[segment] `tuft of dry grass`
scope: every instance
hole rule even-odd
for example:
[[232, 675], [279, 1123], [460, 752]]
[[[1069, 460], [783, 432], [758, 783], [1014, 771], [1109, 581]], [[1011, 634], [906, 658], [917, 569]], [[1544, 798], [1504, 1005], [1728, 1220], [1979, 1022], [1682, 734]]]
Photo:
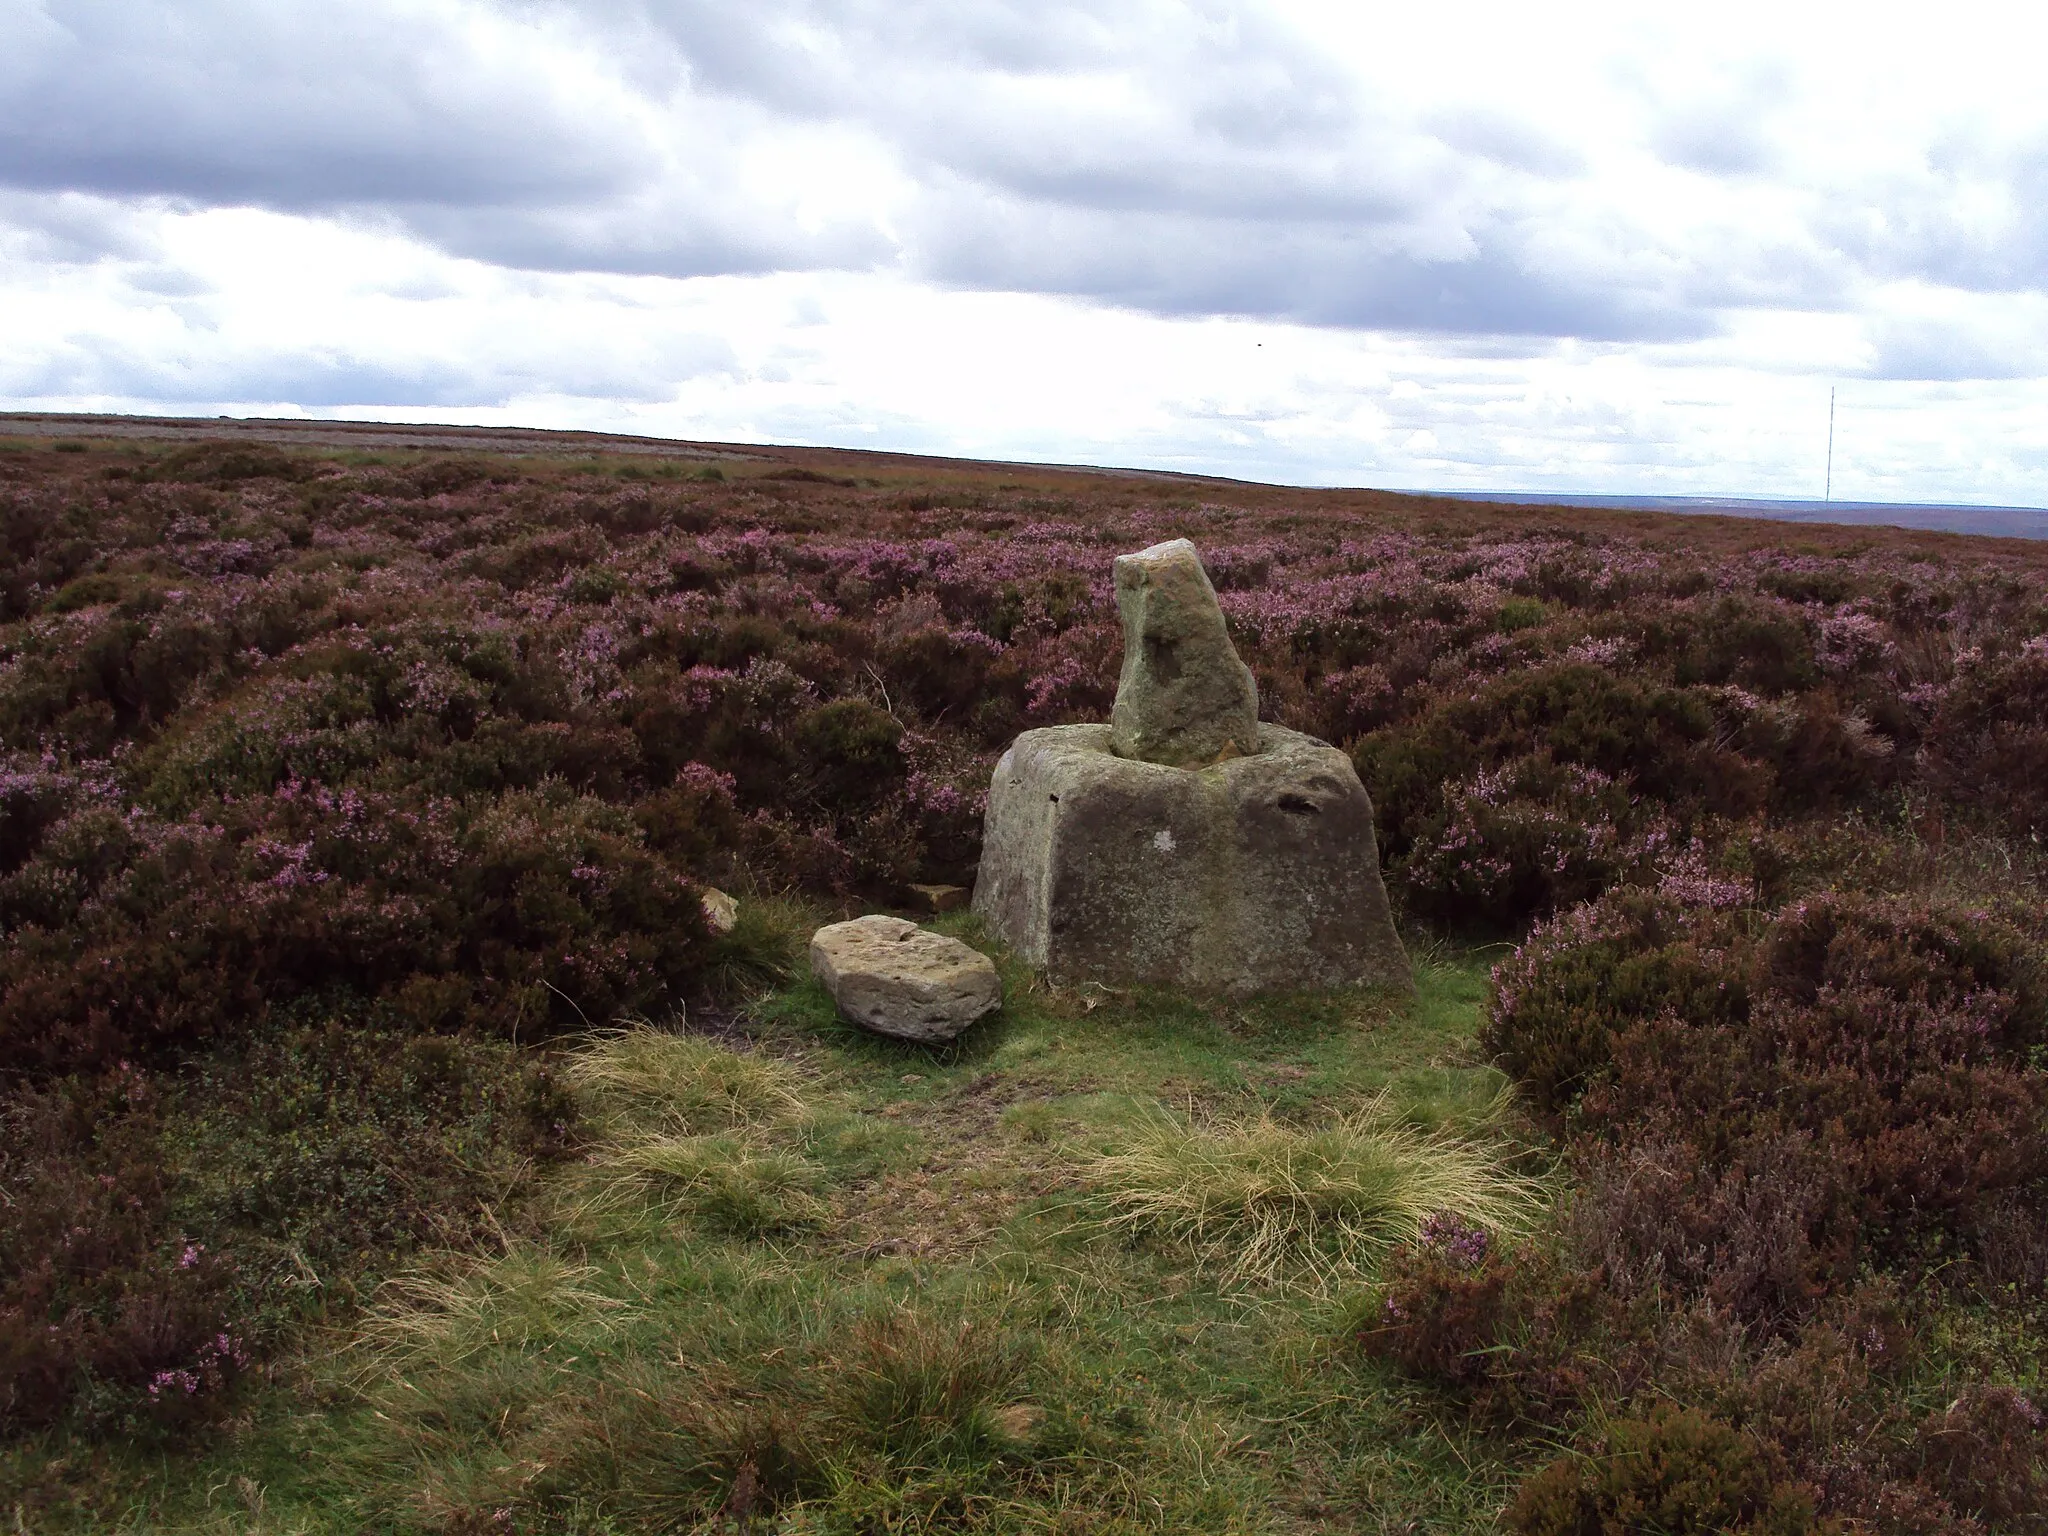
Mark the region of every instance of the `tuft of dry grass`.
[[811, 1225], [823, 1215], [824, 1204], [813, 1192], [821, 1171], [809, 1160], [782, 1149], [752, 1147], [732, 1136], [682, 1136], [653, 1138], [628, 1145], [602, 1158], [603, 1165], [625, 1177], [606, 1181], [606, 1198], [650, 1198], [670, 1215], [686, 1215], [725, 1235], [754, 1237]]
[[590, 1102], [600, 1123], [614, 1133], [630, 1135], [702, 1135], [750, 1125], [779, 1123], [801, 1118], [807, 1107], [789, 1070], [774, 1060], [741, 1053], [705, 1040], [643, 1026], [599, 1035], [591, 1045], [573, 1055], [563, 1075]]
[[1304, 1284], [1316, 1289], [1362, 1271], [1385, 1246], [1415, 1237], [1428, 1217], [1444, 1211], [1491, 1230], [1521, 1230], [1530, 1223], [1545, 1202], [1542, 1185], [1511, 1170], [1497, 1148], [1407, 1123], [1400, 1108], [1384, 1095], [1351, 1114], [1311, 1129], [1289, 1125], [1267, 1116], [1203, 1127], [1160, 1108], [1143, 1117], [1121, 1149], [1094, 1157], [1085, 1172], [1106, 1206], [1112, 1228], [1156, 1235], [1222, 1259], [1235, 1282], [1264, 1286]]
[[1018, 1341], [1007, 1332], [984, 1323], [902, 1312], [867, 1319], [855, 1330], [851, 1350], [834, 1362], [834, 1390], [840, 1415], [871, 1446], [899, 1464], [930, 1464], [991, 1453], [1015, 1438], [1010, 1429], [1027, 1420], [1014, 1414], [1007, 1420], [996, 1417], [1002, 1409], [1030, 1406], [1007, 1401], [1017, 1390], [1025, 1359]]
[[570, 1335], [609, 1334], [626, 1304], [594, 1287], [600, 1272], [592, 1266], [574, 1263], [530, 1244], [514, 1243], [498, 1258], [401, 1275], [384, 1285], [378, 1306], [361, 1322], [351, 1347], [369, 1356], [378, 1372], [417, 1367], [450, 1369], [485, 1351], [544, 1347]]
[[564, 1075], [582, 1096], [602, 1134], [588, 1156], [576, 1205], [583, 1212], [628, 1213], [653, 1210], [668, 1220], [686, 1216], [706, 1232], [751, 1239], [815, 1225], [827, 1208], [816, 1192], [824, 1172], [815, 1162], [780, 1142], [813, 1114], [791, 1071], [781, 1063], [697, 1038], [641, 1027], [600, 1037], [571, 1058]]

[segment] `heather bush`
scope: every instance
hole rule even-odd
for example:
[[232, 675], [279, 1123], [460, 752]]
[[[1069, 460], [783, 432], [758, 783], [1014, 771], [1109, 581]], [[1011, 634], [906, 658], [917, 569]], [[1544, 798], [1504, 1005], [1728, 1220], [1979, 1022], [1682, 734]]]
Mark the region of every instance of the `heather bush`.
[[2048, 1027], [2033, 956], [2019, 933], [1987, 912], [1836, 894], [1805, 899], [1761, 919], [1629, 892], [1570, 914], [1540, 931], [1500, 968], [1485, 1040], [1552, 1110], [1568, 1107], [1611, 1275], [1640, 1287], [1675, 1284], [1749, 1317], [1798, 1316], [1869, 1262], [1934, 1264], [1967, 1249], [2001, 1200], [2035, 1190], [2048, 1172], [2048, 1083], [2031, 1063]]
[[1026, 700], [1026, 678], [1005, 646], [975, 629], [945, 629], [937, 621], [886, 643], [882, 653], [882, 671], [898, 692], [927, 719], [936, 723], [950, 716], [984, 745], [1000, 747], [1015, 733], [1021, 720]]
[[314, 1312], [341, 1309], [381, 1269], [423, 1243], [467, 1241], [508, 1167], [558, 1155], [574, 1138], [576, 1107], [543, 1067], [483, 1041], [392, 1034], [358, 1008], [260, 1039], [178, 1078], [153, 1075], [125, 1062], [98, 1076], [73, 1076], [5, 1101], [0, 1169], [0, 1425], [16, 1429], [72, 1417], [98, 1428], [174, 1430], [213, 1416], [228, 1406], [235, 1381], [276, 1336]]
[[1922, 1458], [1922, 1476], [1956, 1509], [1993, 1523], [1995, 1528], [2028, 1529], [2048, 1518], [2048, 1419], [2026, 1394], [2009, 1385], [1971, 1388], [1946, 1407], [1930, 1415], [1917, 1436]]
[[[1347, 1330], [1363, 1354], [1427, 1389], [1450, 1419], [1524, 1431], [1554, 1442], [1559, 1425], [1575, 1427], [1575, 1446], [1523, 1483], [1507, 1515], [1511, 1530], [1597, 1531], [1767, 1528], [1784, 1511], [1816, 1523], [1792, 1527], [1922, 1533], [2029, 1529], [2047, 1513], [2048, 1444], [2030, 1400], [2019, 1388], [1986, 1380], [2011, 1366], [1968, 1354], [1938, 1358], [1932, 1343], [1960, 1314], [1933, 1293], [1910, 1296], [1891, 1279], [1867, 1278], [1783, 1334], [1758, 1333], [1715, 1304], [1672, 1289], [1624, 1299], [1597, 1257], [1580, 1250], [1587, 1229], [1568, 1223], [1561, 1245], [1481, 1246], [1452, 1223], [1391, 1255], [1376, 1286], [1355, 1304]], [[1580, 1212], [1596, 1222], [1608, 1193], [1592, 1189], [1578, 1198]]]
[[838, 811], [866, 808], [887, 797], [903, 775], [900, 747], [903, 731], [901, 724], [885, 711], [861, 698], [844, 698], [806, 712], [795, 722], [792, 735], [809, 796]]
[[167, 1210], [170, 1176], [160, 1156], [163, 1096], [144, 1074], [124, 1063], [97, 1077], [72, 1079], [6, 1102], [0, 1151], [0, 1427], [15, 1429], [54, 1421], [83, 1396], [106, 1427], [175, 1426], [218, 1408], [247, 1360], [247, 1348], [229, 1307], [230, 1269], [202, 1241], [173, 1225]]
[[1353, 754], [1379, 811], [1383, 846], [1417, 915], [1459, 926], [1507, 929], [1647, 873], [1665, 850], [1708, 817], [1750, 815], [1769, 804], [1774, 780], [1770, 762], [1730, 752], [1717, 725], [1718, 697], [1623, 679], [1593, 665], [1579, 663], [1513, 672], [1464, 697], [1452, 696], [1418, 717], [1383, 727], [1357, 742]]
[[[1644, 636], [1641, 647], [1647, 656], [1668, 658], [1673, 680], [1682, 686], [1694, 683], [1732, 684], [1773, 696], [1804, 691], [1819, 682], [1812, 635], [1800, 608], [1786, 601], [1789, 572], [1767, 569], [1759, 573], [1757, 586], [1776, 597], [1728, 594], [1712, 600], [1675, 603], [1664, 609]], [[1840, 570], [1825, 573], [1818, 579], [1829, 582], [1839, 603], [1848, 594], [1849, 582]], [[1817, 597], [1812, 577], [1800, 572], [1794, 579], [1807, 584], [1800, 596]]]
[[674, 782], [636, 802], [633, 812], [650, 848], [684, 868], [705, 869], [721, 854], [737, 851], [744, 843], [744, 824], [737, 803], [734, 777], [696, 762], [685, 762], [674, 774]]
[[1610, 1388], [1627, 1370], [1613, 1355], [1627, 1347], [1601, 1273], [1570, 1268], [1563, 1253], [1541, 1241], [1505, 1241], [1444, 1212], [1426, 1222], [1418, 1238], [1395, 1248], [1381, 1264], [1375, 1285], [1356, 1301], [1347, 1332], [1365, 1357], [1383, 1362], [1406, 1377], [1453, 1397], [1472, 1420], [1492, 1424], [1552, 1425], [1569, 1416], [1596, 1388]]
[[[1359, 1346], [1469, 1421], [1577, 1448], [1544, 1477], [1558, 1530], [1655, 1519], [1769, 1528], [1808, 1486], [1824, 1513], [1882, 1530], [2024, 1528], [2039, 1520], [2038, 1441], [2012, 1360], [1920, 1361], [1875, 1302], [2011, 1308], [2048, 1274], [2041, 1234], [2040, 997], [2021, 907], [1934, 895], [1965, 881], [1872, 874], [1877, 830], [2010, 860], [2003, 888], [2026, 891], [2047, 614], [2042, 562], [2024, 549], [1136, 480], [927, 486], [736, 462], [677, 476], [663, 464], [430, 455], [344, 461], [241, 444], [15, 457], [0, 475], [0, 1217], [9, 1425], [198, 1421], [234, 1402], [234, 1377], [293, 1320], [428, 1243], [461, 1240], [517, 1158], [553, 1156], [575, 1132], [548, 1080], [513, 1050], [632, 1014], [720, 1003], [786, 973], [805, 909], [756, 894], [894, 901], [908, 882], [971, 878], [989, 771], [1017, 729], [1107, 716], [1120, 648], [1110, 557], [1163, 537], [1198, 540], [1268, 717], [1348, 749], [1376, 799], [1390, 889], [1407, 917], [1508, 934], [1543, 923], [1504, 965], [1484, 1044], [1520, 1082], [1579, 1186], [1565, 1216], [1529, 1241], [1434, 1216], [1427, 1189], [1397, 1204], [1359, 1151], [1284, 1116], [1213, 1122], [1191, 1104], [1142, 1223], [1212, 1249], [1380, 1262]], [[820, 1437], [878, 1465], [946, 1470], [997, 1455], [993, 1419], [1014, 1362], [987, 1334], [877, 1329], [796, 1354], [837, 1383], [813, 1392], [797, 1366], [731, 1393], [695, 1363], [572, 1391], [516, 1434], [568, 1497], [646, 1501], [647, 1524], [745, 1517], [832, 1483]], [[816, 1166], [736, 1125], [671, 1127], [616, 1170], [707, 1243], [794, 1242], [823, 1217]], [[424, 1488], [414, 1515], [453, 1530], [529, 1506]], [[702, 882], [742, 892], [742, 929], [715, 941], [703, 928]], [[1928, 887], [1923, 900], [1810, 893]]]
[[1623, 888], [1597, 903], [1579, 906], [1541, 926], [1494, 973], [1494, 1001], [1482, 1033], [1482, 1045], [1549, 1111], [1567, 1107], [1610, 1062], [1614, 1037], [1635, 1020], [1673, 1013], [1695, 1022], [1747, 1016], [1747, 984], [1740, 967], [1723, 958], [1733, 926], [1711, 909], [1695, 910], [1654, 892]]
[[1925, 782], [1973, 814], [2019, 804], [2032, 661], [2024, 643], [2048, 617], [2035, 580], [1947, 550], [1937, 562], [1871, 543], [1830, 555], [1788, 554], [1743, 535], [1723, 557], [1598, 527], [1506, 527], [1481, 514], [1417, 534], [1379, 503], [1276, 514], [1254, 504], [1168, 503], [1143, 481], [1089, 511], [1032, 490], [898, 493], [838, 477], [612, 484], [577, 470], [455, 456], [352, 466], [245, 444], [200, 444], [132, 459], [68, 488], [9, 481], [0, 583], [21, 595], [0, 641], [0, 740], [80, 763], [124, 755], [119, 796], [170, 817], [207, 816], [212, 796], [259, 797], [286, 782], [464, 800], [564, 782], [597, 798], [635, 807], [692, 763], [732, 777], [743, 812], [775, 822], [744, 854], [760, 880], [879, 890], [972, 865], [973, 817], [932, 816], [913, 765], [896, 765], [863, 704], [938, 745], [952, 787], [982, 776], [1015, 729], [1107, 713], [1118, 647], [1108, 556], [1192, 522], [1273, 717], [1351, 746], [1380, 808], [1386, 856], [1417, 916], [1501, 928], [1646, 876], [1660, 834], [1681, 845], [1719, 819], [1814, 814]]
[[[1567, 1263], [1514, 1306], [1521, 1270], [1448, 1272], [1441, 1257], [1407, 1260], [1386, 1296], [1421, 1325], [1411, 1336], [1386, 1328], [1366, 1342], [1416, 1375], [1484, 1404], [1544, 1399], [1546, 1356], [1526, 1358], [1515, 1342], [1571, 1275], [1593, 1275], [1615, 1309], [1577, 1328], [1577, 1348], [1600, 1354], [1607, 1390], [1626, 1401], [1654, 1384], [1696, 1416], [1677, 1445], [1656, 1451], [1655, 1416], [1630, 1423], [1636, 1450], [1596, 1437], [1525, 1485], [1509, 1518], [1521, 1530], [1685, 1529], [1771, 1528], [1786, 1467], [1810, 1490], [1784, 1507], [1903, 1531], [2027, 1529], [2048, 1513], [2040, 1417], [1994, 1361], [1946, 1366], [1950, 1408], [1916, 1420], [1900, 1381], [1926, 1368], [1899, 1301], [1899, 1284], [1917, 1287], [1924, 1308], [2032, 1273], [2031, 1247], [2014, 1234], [2039, 1227], [2048, 1175], [2048, 1082], [2037, 1067], [2047, 1025], [2035, 946], [2010, 920], [1965, 902], [1824, 892], [1765, 911], [1742, 904], [1739, 883], [1696, 870], [1648, 891], [1620, 890], [1545, 924], [1499, 968], [1485, 1039], [1556, 1117], [1581, 1188], [1558, 1234]], [[1650, 1473], [1671, 1460], [1706, 1459], [1691, 1471]]]
[[135, 475], [146, 481], [223, 485], [263, 479], [299, 481], [317, 474], [317, 462], [267, 445], [200, 442], [174, 448], [152, 460]]
[[1559, 764], [1544, 753], [1524, 757], [1445, 790], [1442, 817], [1418, 831], [1401, 871], [1412, 914], [1456, 928], [1512, 929], [1532, 915], [1587, 900], [1633, 874], [1646, 873], [1670, 840], [1669, 824], [1654, 811], [1646, 811], [1625, 781], [1617, 782], [1596, 769]]
[[1417, 1240], [1397, 1247], [1381, 1266], [1380, 1285], [1353, 1330], [1366, 1354], [1388, 1361], [1409, 1376], [1446, 1388], [1469, 1391], [1494, 1375], [1492, 1355], [1501, 1340], [1510, 1306], [1506, 1292], [1517, 1267], [1490, 1233], [1445, 1212], [1426, 1220]]
[[1810, 1490], [1790, 1480], [1773, 1446], [1691, 1409], [1660, 1405], [1646, 1418], [1613, 1420], [1595, 1450], [1564, 1456], [1526, 1483], [1505, 1515], [1505, 1526], [1517, 1536], [1623, 1536], [1627, 1533], [1656, 1532], [1676, 1536], [1808, 1536], [1841, 1529], [1837, 1523], [1818, 1518]]
[[2039, 769], [2048, 740], [2048, 650], [2031, 643], [2015, 656], [1979, 659], [1958, 668], [1952, 683], [1939, 691], [1927, 732], [1927, 774], [1932, 784], [1956, 801], [1988, 809], [2019, 833], [2036, 833], [2048, 824], [2048, 792]]
[[468, 804], [381, 791], [332, 793], [292, 779], [267, 794], [218, 806], [215, 820], [160, 821], [139, 810], [111, 819], [102, 801], [48, 827], [35, 855], [0, 881], [0, 907], [24, 919], [0, 957], [0, 1056], [14, 1071], [61, 1072], [126, 1056], [154, 1060], [245, 1031], [290, 998], [342, 986], [396, 1004], [421, 1028], [468, 1026], [533, 1037], [682, 999], [707, 963], [711, 948], [696, 884], [650, 847], [630, 813], [555, 783]]

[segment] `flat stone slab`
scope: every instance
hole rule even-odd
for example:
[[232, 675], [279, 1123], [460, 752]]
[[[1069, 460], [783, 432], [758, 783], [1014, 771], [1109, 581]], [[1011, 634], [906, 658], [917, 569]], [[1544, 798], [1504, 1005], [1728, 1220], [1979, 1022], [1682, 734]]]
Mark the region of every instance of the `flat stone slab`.
[[937, 916], [966, 907], [971, 894], [969, 888], [948, 884], [911, 884], [909, 889], [915, 899], [914, 904]]
[[832, 995], [841, 1017], [878, 1033], [921, 1043], [943, 1043], [954, 1038], [977, 1019], [1001, 1005], [1001, 986], [993, 961], [967, 945], [894, 916], [876, 915], [825, 926], [814, 934], [808, 951], [813, 972]]
[[1413, 985], [1410, 965], [1394, 929], [1379, 869], [1372, 805], [1347, 755], [1323, 742], [1271, 724], [1259, 725], [1256, 753], [1192, 770], [1115, 756], [1106, 723], [1025, 731], [997, 764], [990, 792], [973, 910], [1023, 959], [1059, 983], [1155, 984], [1232, 995], [1361, 984]]

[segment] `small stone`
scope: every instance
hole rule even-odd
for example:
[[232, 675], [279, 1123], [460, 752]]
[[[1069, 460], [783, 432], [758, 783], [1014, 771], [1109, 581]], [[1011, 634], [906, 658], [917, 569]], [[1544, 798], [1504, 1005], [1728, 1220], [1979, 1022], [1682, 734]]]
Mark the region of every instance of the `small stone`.
[[996, 1409], [990, 1415], [990, 1420], [1002, 1436], [1017, 1444], [1027, 1444], [1035, 1438], [1044, 1420], [1044, 1410], [1035, 1404], [1019, 1403]]
[[1122, 758], [1194, 769], [1259, 751], [1256, 686], [1251, 672], [1234, 650], [1216, 594], [1191, 542], [1179, 538], [1115, 559], [1114, 589], [1124, 629], [1124, 657], [1112, 715], [1112, 750]]
[[812, 937], [809, 954], [813, 972], [832, 996], [841, 1017], [878, 1033], [921, 1043], [942, 1043], [953, 1039], [977, 1019], [1001, 1005], [1000, 982], [992, 960], [966, 945], [894, 916], [876, 915], [825, 926]]
[[706, 922], [715, 937], [729, 935], [737, 925], [738, 907], [735, 898], [720, 890], [708, 886], [701, 889], [700, 899]]
[[934, 915], [939, 915], [966, 907], [970, 894], [968, 888], [949, 884], [913, 884], [909, 888], [918, 907]]

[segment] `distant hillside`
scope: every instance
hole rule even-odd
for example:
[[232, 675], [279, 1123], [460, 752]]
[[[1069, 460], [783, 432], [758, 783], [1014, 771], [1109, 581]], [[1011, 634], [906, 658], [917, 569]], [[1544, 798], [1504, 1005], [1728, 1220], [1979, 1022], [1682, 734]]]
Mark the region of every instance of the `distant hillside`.
[[1545, 492], [1446, 492], [1454, 498], [1497, 504], [1524, 504], [1740, 517], [1807, 523], [1888, 527], [2031, 539], [2048, 538], [2048, 509], [2029, 507], [1679, 496], [1576, 495]]
[[[0, 412], [0, 437], [79, 438], [107, 442], [234, 440], [313, 450], [460, 452], [549, 457], [589, 454], [627, 454], [657, 458], [834, 467], [846, 472], [878, 469], [980, 471], [1008, 468], [1245, 487], [1256, 483], [1175, 471], [981, 460], [848, 449], [726, 444], [587, 431], [277, 418], [148, 417], [106, 414]], [[2048, 508], [1685, 496], [1641, 496], [1524, 492], [1442, 491], [1386, 493], [1503, 505], [1566, 507], [1615, 512], [1653, 512], [1851, 526], [1873, 526], [2007, 538], [2048, 539]], [[1373, 488], [1269, 487], [1311, 495]]]

